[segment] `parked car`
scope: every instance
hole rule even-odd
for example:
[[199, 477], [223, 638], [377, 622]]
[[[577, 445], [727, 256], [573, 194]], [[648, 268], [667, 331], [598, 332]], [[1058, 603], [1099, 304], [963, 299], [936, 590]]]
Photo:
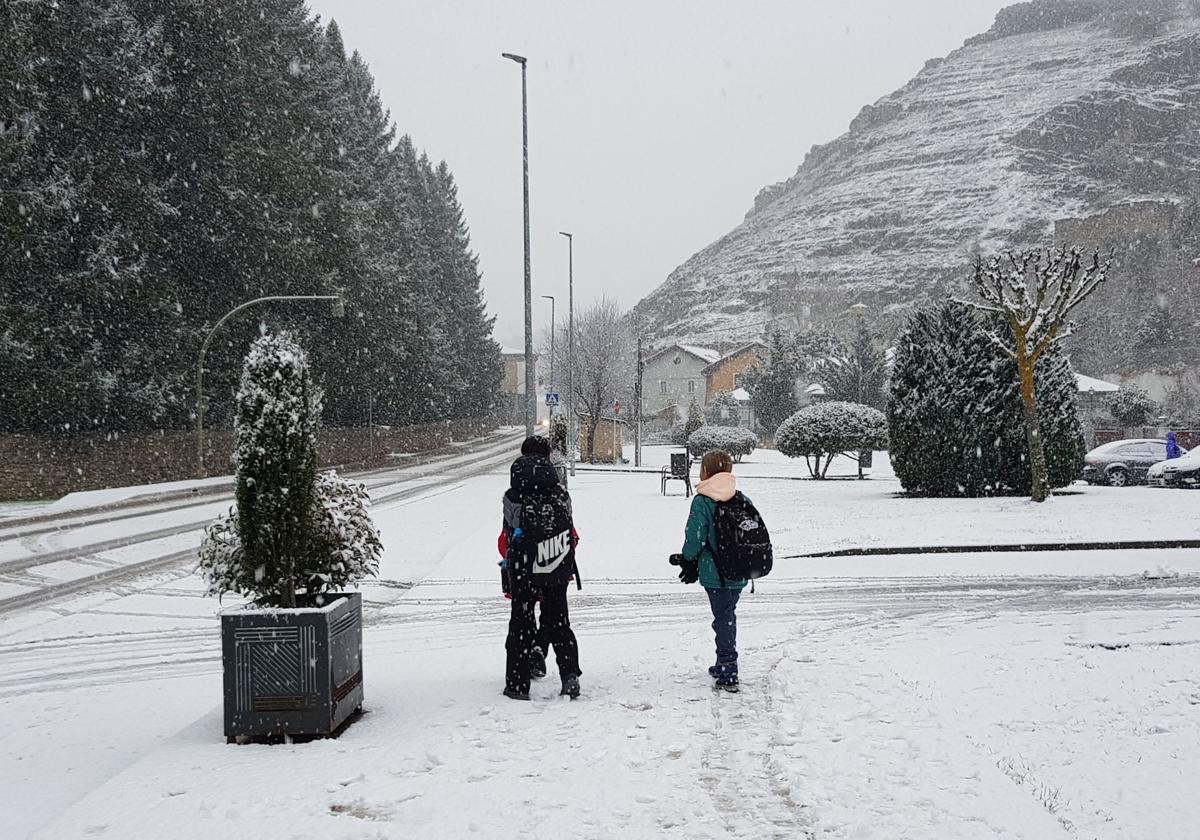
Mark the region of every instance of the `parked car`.
[[1200, 488], [1200, 450], [1193, 450], [1190, 454], [1185, 454], [1178, 458], [1167, 460], [1154, 464], [1147, 473], [1147, 482], [1154, 486], [1167, 487]]
[[1086, 453], [1082, 478], [1090, 484], [1106, 484], [1115, 488], [1145, 482], [1150, 468], [1158, 462], [1166, 460], [1166, 441], [1162, 439], [1125, 439], [1104, 444]]

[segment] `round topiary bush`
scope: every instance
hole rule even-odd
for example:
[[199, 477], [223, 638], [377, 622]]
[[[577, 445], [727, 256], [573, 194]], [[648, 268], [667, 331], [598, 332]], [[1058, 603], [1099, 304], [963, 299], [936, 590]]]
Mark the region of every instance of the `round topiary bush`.
[[831, 401], [808, 406], [795, 413], [781, 424], [776, 433], [776, 448], [787, 457], [805, 457], [811, 477], [823, 479], [835, 455], [884, 448], [887, 444], [887, 419], [881, 411], [861, 404], [837, 401]]
[[706, 425], [693, 432], [687, 441], [687, 447], [692, 457], [700, 458], [708, 451], [717, 450], [726, 452], [737, 462], [754, 451], [759, 442], [757, 435], [748, 429], [740, 427], [714, 426]]

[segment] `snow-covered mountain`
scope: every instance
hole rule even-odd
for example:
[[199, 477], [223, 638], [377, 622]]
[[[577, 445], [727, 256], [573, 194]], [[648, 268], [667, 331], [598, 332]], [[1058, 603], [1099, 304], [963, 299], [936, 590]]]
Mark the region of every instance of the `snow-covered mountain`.
[[829, 311], [863, 299], [878, 307], [917, 300], [961, 274], [971, 255], [1017, 245], [1048, 245], [1057, 219], [1086, 217], [1129, 202], [1180, 198], [1200, 161], [1200, 4], [1170, 0], [1037, 0], [1003, 9], [992, 28], [943, 59], [933, 59], [905, 86], [863, 109], [843, 136], [810, 150], [792, 178], [762, 190], [742, 224], [680, 266], [633, 310], [645, 333], [657, 340], [735, 340], [762, 333], [772, 317], [801, 315], [807, 308]]

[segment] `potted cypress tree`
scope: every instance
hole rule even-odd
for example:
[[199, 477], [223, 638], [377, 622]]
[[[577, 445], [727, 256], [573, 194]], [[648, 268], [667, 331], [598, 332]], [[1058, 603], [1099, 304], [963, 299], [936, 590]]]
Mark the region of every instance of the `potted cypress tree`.
[[321, 407], [321, 394], [312, 381], [306, 353], [287, 332], [259, 337], [246, 358], [236, 402], [234, 463], [236, 470], [235, 508], [209, 526], [200, 550], [200, 570], [213, 596], [233, 592], [250, 597], [250, 603], [221, 612], [225, 731], [228, 741], [287, 735], [330, 735], [363, 704], [361, 595], [341, 590], [377, 571], [381, 544], [370, 515], [366, 489], [331, 472], [318, 474], [316, 438]]

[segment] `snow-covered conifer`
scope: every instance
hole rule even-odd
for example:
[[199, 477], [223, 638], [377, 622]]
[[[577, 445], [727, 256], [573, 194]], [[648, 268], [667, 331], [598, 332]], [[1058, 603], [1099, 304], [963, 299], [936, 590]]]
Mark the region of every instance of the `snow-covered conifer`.
[[[917, 310], [898, 339], [893, 367], [888, 408], [889, 454], [894, 471], [907, 492], [917, 495], [941, 496], [1025, 493], [1031, 489], [1028, 450], [1015, 362], [1004, 354], [985, 329], [983, 315], [960, 303], [947, 302], [937, 307]], [[1079, 475], [1084, 444], [1074, 402], [1075, 378], [1065, 357], [1057, 347], [1052, 347], [1039, 359], [1037, 391], [1041, 407], [1048, 479], [1052, 487], [1064, 486]]]

